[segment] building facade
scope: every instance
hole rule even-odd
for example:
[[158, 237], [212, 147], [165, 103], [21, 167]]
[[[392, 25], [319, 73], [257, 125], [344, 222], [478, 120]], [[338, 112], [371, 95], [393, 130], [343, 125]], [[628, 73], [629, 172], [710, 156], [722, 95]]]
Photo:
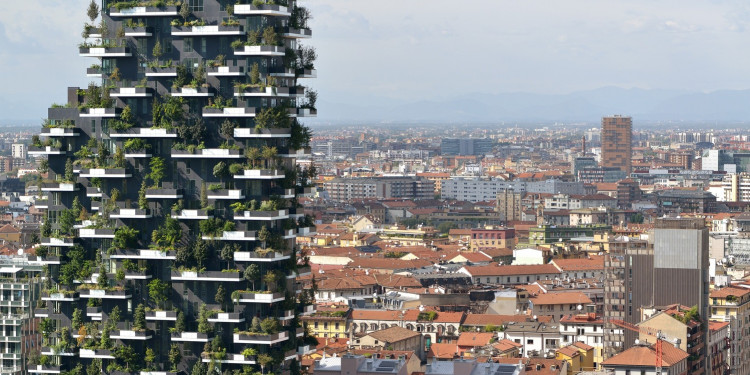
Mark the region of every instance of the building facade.
[[100, 27], [86, 26], [78, 54], [96, 59], [86, 74], [95, 80], [86, 88], [69, 88], [67, 106], [50, 108], [39, 140], [28, 152], [47, 157], [49, 177], [41, 187], [49, 203], [41, 231], [42, 242], [36, 253], [48, 271], [41, 310], [54, 311], [41, 324], [45, 344], [38, 364], [66, 373], [146, 370], [160, 372], [193, 372], [194, 366], [221, 366], [222, 371], [240, 370], [246, 365], [259, 372], [263, 362], [266, 372], [285, 372], [294, 366], [306, 336], [298, 318], [313, 299], [308, 291], [298, 292], [294, 277], [310, 270], [297, 262], [295, 234], [311, 230], [312, 220], [304, 215], [295, 198], [304, 193], [311, 175], [297, 167], [296, 157], [309, 154], [309, 131], [297, 119], [315, 115], [315, 94], [300, 83], [315, 76], [315, 51], [301, 42], [311, 36], [308, 10], [295, 1], [278, 1], [274, 4], [204, 0], [197, 1], [121, 2], [92, 3], [87, 15]]
[[434, 198], [434, 182], [426, 178], [410, 177], [377, 177], [373, 178], [336, 178], [323, 184], [332, 201], [349, 201], [355, 199], [379, 199], [396, 198], [419, 199], [430, 199]]
[[631, 170], [632, 144], [631, 145], [632, 133], [632, 118], [618, 115], [607, 117], [602, 117], [601, 146], [601, 161], [600, 165], [603, 167], [616, 167], [629, 174]]
[[449, 156], [482, 155], [490, 153], [493, 147], [493, 140], [488, 138], [445, 138], [441, 140], [441, 154]]
[[2, 317], [0, 324], [3, 340], [0, 344], [2, 359], [0, 363], [0, 374], [24, 374], [39, 370], [36, 366], [27, 365], [27, 360], [32, 352], [38, 352], [42, 345], [42, 338], [38, 327], [40, 319], [43, 315], [34, 313], [35, 304], [40, 298], [42, 283], [41, 275], [42, 265], [34, 262], [30, 262], [25, 258], [9, 258], [0, 261], [0, 289], [3, 293], [0, 297], [0, 313]]

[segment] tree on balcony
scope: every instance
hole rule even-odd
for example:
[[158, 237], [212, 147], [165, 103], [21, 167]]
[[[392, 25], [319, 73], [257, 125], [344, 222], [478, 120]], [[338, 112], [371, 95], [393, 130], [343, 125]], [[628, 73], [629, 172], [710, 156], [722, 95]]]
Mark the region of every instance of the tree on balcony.
[[149, 282], [148, 286], [149, 292], [149, 296], [157, 308], [163, 308], [163, 304], [168, 299], [168, 295], [170, 288], [169, 284], [157, 278], [156, 278]]
[[143, 304], [139, 304], [136, 308], [134, 315], [134, 324], [133, 326], [134, 330], [145, 330], [146, 328], [145, 310], [145, 306]]
[[160, 187], [161, 182], [166, 174], [166, 165], [163, 158], [159, 157], [153, 157], [150, 162], [149, 166], [150, 168], [150, 172], [148, 176], [153, 182], [155, 187]]
[[245, 280], [246, 280], [252, 284], [252, 290], [255, 290], [255, 282], [259, 280], [261, 275], [259, 266], [253, 263], [247, 266], [244, 271], [243, 275]]
[[177, 366], [178, 366], [182, 358], [181, 350], [179, 346], [176, 344], [172, 344], [168, 353], [168, 357], [171, 364], [172, 365], [171, 370], [173, 372], [177, 372], [178, 370]]

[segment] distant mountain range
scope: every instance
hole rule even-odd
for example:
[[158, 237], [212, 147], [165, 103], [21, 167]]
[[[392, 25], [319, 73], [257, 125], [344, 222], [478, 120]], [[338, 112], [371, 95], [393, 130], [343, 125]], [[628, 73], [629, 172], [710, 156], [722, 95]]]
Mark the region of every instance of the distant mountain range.
[[357, 102], [320, 100], [318, 104], [320, 118], [315, 122], [346, 122], [353, 121], [466, 123], [479, 122], [589, 122], [598, 123], [603, 115], [620, 114], [633, 116], [634, 124], [664, 122], [709, 124], [714, 123], [739, 123], [750, 122], [750, 90], [725, 90], [706, 93], [674, 90], [625, 89], [614, 87], [606, 87], [599, 89], [556, 95], [521, 93], [487, 94], [469, 94], [441, 100], [399, 101], [386, 98], [374, 97], [365, 99], [357, 98]]

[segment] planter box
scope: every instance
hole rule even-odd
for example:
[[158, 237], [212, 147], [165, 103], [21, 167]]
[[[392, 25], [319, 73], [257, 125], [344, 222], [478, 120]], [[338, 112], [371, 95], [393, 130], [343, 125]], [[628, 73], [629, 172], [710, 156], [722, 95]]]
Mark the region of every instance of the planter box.
[[291, 320], [295, 317], [294, 312], [293, 310], [285, 310], [283, 316], [278, 318], [280, 321], [284, 321]]
[[79, 49], [79, 56], [84, 57], [109, 57], [107, 58], [116, 57], [131, 57], [132, 55], [128, 47], [83, 47]]
[[60, 366], [40, 365], [30, 365], [27, 370], [29, 373], [36, 374], [60, 374], [61, 370]]
[[241, 66], [220, 66], [216, 67], [209, 67], [207, 70], [207, 75], [210, 76], [237, 76], [237, 77], [245, 75], [245, 68]]
[[101, 321], [103, 316], [101, 307], [87, 307], [86, 312], [86, 316], [90, 318], [95, 321]]
[[79, 177], [90, 178], [129, 178], [133, 175], [124, 168], [115, 168], [105, 169], [100, 168], [96, 169], [81, 169], [79, 173]]
[[111, 17], [152, 17], [175, 16], [179, 16], [178, 8], [175, 6], [167, 6], [163, 7], [140, 7], [124, 8], [120, 10], [116, 8], [112, 7], [108, 10]]
[[213, 217], [208, 210], [190, 210], [184, 209], [178, 212], [176, 211], [172, 211], [170, 216], [175, 219], [192, 220], [206, 220]]
[[274, 67], [269, 70], [269, 75], [271, 76], [285, 78], [295, 78], [296, 76], [296, 72], [294, 69], [282, 67]]
[[76, 353], [63, 351], [59, 352], [55, 351], [53, 348], [47, 347], [42, 347], [41, 351], [40, 352], [41, 355], [54, 356], [61, 356], [72, 357], [76, 355]]
[[118, 109], [114, 108], [84, 108], [79, 115], [81, 117], [87, 118], [91, 117], [96, 118], [113, 118], [117, 117]]
[[96, 78], [104, 78], [106, 75], [102, 69], [100, 68], [87, 68], [87, 77]]
[[315, 229], [311, 227], [301, 227], [299, 228], [298, 229], [298, 235], [301, 236], [313, 236], [317, 234], [315, 231]]
[[292, 15], [287, 7], [279, 5], [268, 5], [254, 6], [250, 4], [236, 4], [234, 7], [234, 15], [254, 15], [277, 16], [286, 17]]
[[139, 249], [137, 250], [116, 250], [111, 256], [110, 254], [110, 259], [127, 259], [150, 260], [176, 260], [176, 253], [173, 251], [168, 252], [164, 252], [160, 250], [144, 249]]
[[153, 34], [153, 29], [150, 27], [138, 27], [132, 28], [126, 27], [125, 26], [124, 31], [126, 37], [151, 37]]
[[179, 199], [183, 197], [182, 190], [180, 189], [147, 189], [145, 197], [148, 199]]
[[114, 239], [115, 235], [115, 229], [92, 229], [80, 228], [79, 231], [79, 238], [95, 238]]
[[171, 342], [209, 342], [209, 339], [207, 335], [208, 334], [196, 332], [183, 332], [179, 333], [171, 333]]
[[240, 56], [276, 56], [280, 57], [285, 55], [285, 48], [277, 46], [243, 46], [243, 48], [234, 51], [234, 54]]
[[297, 78], [317, 78], [317, 71], [314, 69], [298, 69], [296, 72]]
[[303, 346], [299, 346], [297, 350], [297, 355], [298, 355], [302, 356], [311, 354], [315, 352], [317, 350], [309, 345], [305, 345]]
[[196, 88], [188, 87], [184, 87], [180, 88], [175, 88], [171, 89], [171, 95], [177, 97], [213, 97], [214, 93], [212, 92], [211, 88], [205, 87]]
[[171, 29], [171, 35], [176, 36], [237, 36], [244, 35], [243, 26], [238, 26], [203, 25], [205, 26], [173, 26]]
[[243, 157], [241, 150], [231, 149], [225, 149], [216, 148], [212, 149], [202, 149], [193, 151], [183, 150], [171, 150], [171, 158], [192, 158], [201, 159], [205, 158], [222, 159], [239, 159]]
[[287, 138], [291, 137], [291, 130], [288, 128], [268, 128], [260, 129], [256, 130], [255, 128], [234, 128], [234, 137], [237, 138]]
[[291, 111], [293, 111], [292, 117], [317, 117], [317, 111], [316, 109], [306, 108], [297, 108], [295, 109], [291, 109]]
[[50, 137], [74, 137], [80, 135], [77, 129], [73, 128], [44, 128], [40, 135]]
[[142, 331], [126, 330], [120, 330], [118, 331], [113, 331], [109, 334], [111, 339], [129, 340], [147, 340], [152, 338], [151, 332], [146, 330]]
[[120, 132], [110, 132], [110, 137], [113, 138], [177, 138], [176, 130], [170, 130], [159, 128], [133, 128]]
[[61, 148], [56, 148], [49, 146], [40, 147], [36, 147], [30, 146], [27, 152], [29, 156], [33, 156], [56, 155], [65, 155], [66, 151], [59, 149]]
[[126, 150], [125, 153], [125, 157], [128, 158], [150, 158], [152, 155], [149, 151], [145, 149], [140, 149], [142, 150], [129, 150], [131, 151]]
[[142, 219], [151, 218], [152, 216], [148, 210], [137, 209], [127, 208], [117, 208], [110, 213], [110, 218], [117, 218]]
[[128, 280], [147, 280], [152, 278], [152, 275], [149, 274], [145, 271], [125, 271], [125, 279]]
[[240, 252], [234, 252], [234, 262], [272, 262], [277, 261], [286, 260], [290, 258], [290, 256], [277, 252], [260, 253], [255, 251], [249, 252]]
[[263, 334], [254, 335], [242, 334], [233, 333], [233, 342], [236, 344], [262, 344], [269, 345], [285, 341], [289, 339], [289, 334], [285, 331], [269, 335]]
[[111, 299], [128, 299], [132, 297], [127, 291], [123, 290], [116, 290], [92, 289], [80, 289], [80, 297], [83, 298]]
[[235, 200], [244, 199], [245, 197], [242, 190], [236, 189], [232, 190], [222, 189], [219, 190], [212, 190], [214, 191], [209, 190], [207, 193], [207, 197], [210, 201], [210, 199], [224, 199]]
[[177, 312], [173, 311], [146, 311], [146, 321], [176, 321], [177, 317]]
[[281, 179], [285, 178], [284, 172], [280, 170], [256, 169], [249, 170], [243, 170], [242, 174], [234, 175], [234, 179], [253, 179], [260, 180]]
[[210, 271], [203, 272], [185, 271], [171, 271], [171, 281], [186, 281], [219, 282], [240, 282], [242, 278], [239, 272], [232, 272]]
[[49, 201], [45, 199], [46, 200], [35, 200], [34, 205], [37, 209], [48, 209], [49, 207]]
[[28, 258], [30, 263], [34, 264], [49, 265], [59, 265], [60, 263], [60, 257], [58, 256], [47, 256], [43, 257], [35, 256], [29, 256]]
[[146, 68], [145, 76], [150, 77], [177, 77], [177, 72], [176, 67], [169, 67], [161, 68], [157, 67], [155, 68]]
[[87, 358], [92, 359], [96, 358], [101, 359], [115, 359], [114, 355], [112, 354], [110, 350], [96, 349], [97, 350], [87, 349], [80, 349], [79, 356], [81, 358]]
[[223, 109], [215, 108], [204, 108], [202, 113], [203, 117], [233, 118], [250, 118], [256, 116], [256, 109], [251, 107], [250, 108], [238, 107], [228, 107]]
[[238, 300], [241, 303], [273, 303], [283, 301], [285, 298], [282, 293], [241, 293]]
[[70, 247], [74, 246], [74, 238], [56, 238], [52, 237], [48, 238], [44, 236], [41, 240], [41, 245], [46, 246]]
[[302, 266], [297, 268], [297, 277], [301, 277], [308, 276], [311, 274], [311, 267], [309, 266]]
[[53, 314], [53, 310], [50, 308], [36, 308], [38, 309], [34, 309], [34, 317], [37, 318], [48, 318]]
[[273, 87], [269, 86], [264, 88], [260, 87], [234, 87], [234, 96], [239, 97], [290, 97], [290, 89], [287, 87]]
[[79, 300], [79, 292], [70, 293], [54, 292], [52, 293], [42, 292], [42, 300], [47, 301], [70, 302]]
[[309, 29], [299, 29], [288, 27], [283, 27], [280, 31], [281, 36], [287, 38], [312, 38], [312, 31]]
[[288, 210], [280, 210], [276, 211], [244, 211], [234, 214], [234, 220], [241, 220], [264, 221], [268, 221], [285, 219], [289, 217]]
[[151, 97], [152, 95], [150, 88], [146, 87], [121, 87], [121, 88], [110, 89], [110, 97], [136, 98]]
[[203, 240], [231, 241], [257, 241], [256, 232], [252, 231], [224, 231], [220, 237], [202, 236]]
[[203, 363], [207, 363], [216, 362], [226, 364], [235, 364], [252, 365], [256, 364], [256, 357], [246, 357], [241, 354], [227, 354], [226, 358], [222, 360], [216, 360], [210, 357], [209, 353], [202, 353], [201, 357]]
[[92, 198], [102, 198], [103, 194], [100, 188], [94, 187], [87, 187], [86, 190], [86, 196]]
[[241, 313], [219, 313], [208, 319], [209, 322], [216, 323], [240, 323], [245, 321], [245, 319]]

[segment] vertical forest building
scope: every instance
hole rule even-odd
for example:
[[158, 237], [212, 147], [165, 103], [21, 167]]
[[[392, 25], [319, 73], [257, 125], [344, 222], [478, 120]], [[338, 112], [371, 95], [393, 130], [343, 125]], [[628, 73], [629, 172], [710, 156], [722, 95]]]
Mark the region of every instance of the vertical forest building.
[[86, 73], [92, 81], [87, 88], [68, 88], [66, 104], [51, 107], [40, 137], [34, 137], [28, 154], [49, 156], [40, 168], [49, 172], [41, 190], [47, 197], [47, 214], [41, 229], [42, 246], [37, 249], [38, 261], [45, 265], [40, 327], [44, 346], [29, 368], [31, 373], [135, 373], [152, 375], [178, 373], [299, 374], [298, 355], [309, 350], [309, 340], [299, 316], [312, 313], [311, 291], [301, 291], [294, 279], [310, 271], [305, 261], [297, 256], [296, 234], [312, 232], [312, 219], [304, 215], [297, 198], [309, 192], [314, 170], [298, 168], [296, 159], [309, 153], [310, 132], [299, 120], [316, 115], [316, 93], [303, 85], [315, 76], [315, 49], [305, 44], [311, 36], [309, 11], [293, 0], [161, 0], [103, 1], [89, 5], [90, 24], [84, 25], [80, 56], [93, 61]]

